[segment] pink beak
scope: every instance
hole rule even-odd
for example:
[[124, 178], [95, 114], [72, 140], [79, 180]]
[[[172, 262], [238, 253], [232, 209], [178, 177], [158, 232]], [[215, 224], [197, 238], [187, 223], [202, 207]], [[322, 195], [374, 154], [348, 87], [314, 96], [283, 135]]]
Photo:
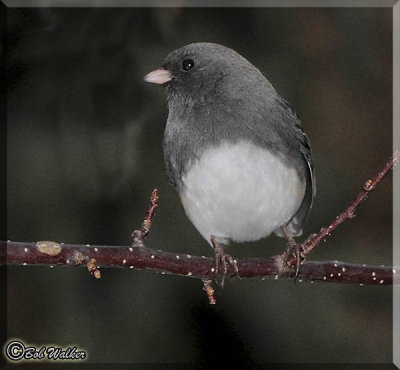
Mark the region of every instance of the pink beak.
[[163, 84], [167, 82], [171, 81], [172, 77], [171, 73], [167, 70], [161, 68], [153, 71], [147, 74], [143, 79], [147, 82], [159, 84]]

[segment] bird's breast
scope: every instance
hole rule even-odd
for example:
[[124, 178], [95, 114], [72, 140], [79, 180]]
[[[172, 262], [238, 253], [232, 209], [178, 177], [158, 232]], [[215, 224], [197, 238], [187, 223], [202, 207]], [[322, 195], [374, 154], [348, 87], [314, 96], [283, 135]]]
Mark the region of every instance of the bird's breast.
[[288, 166], [278, 154], [274, 154], [265, 148], [244, 141], [239, 143], [223, 142], [217, 146], [209, 147], [196, 159], [188, 165], [182, 177], [182, 186], [179, 191], [183, 206], [190, 220], [208, 242], [212, 234], [220, 242], [224, 243], [228, 240], [239, 242], [257, 240], [268, 235], [273, 231], [290, 220], [299, 208], [304, 197], [306, 184], [299, 177], [295, 169]]

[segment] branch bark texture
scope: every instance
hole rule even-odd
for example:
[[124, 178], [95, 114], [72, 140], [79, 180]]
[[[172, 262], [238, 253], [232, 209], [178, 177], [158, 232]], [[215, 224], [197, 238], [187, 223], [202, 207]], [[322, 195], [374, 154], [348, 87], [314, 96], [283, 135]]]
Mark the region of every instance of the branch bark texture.
[[[158, 203], [157, 189], [151, 195], [149, 206], [140, 229], [132, 232], [133, 245], [127, 246], [74, 245], [44, 241], [30, 243], [9, 241], [0, 243], [0, 265], [46, 265], [51, 267], [58, 266], [86, 266], [91, 274], [97, 278], [101, 276], [99, 268], [104, 267], [120, 267], [141, 269], [146, 268], [165, 274], [172, 274], [195, 278], [203, 280], [206, 288], [210, 288], [210, 281], [216, 278], [214, 258], [207, 258], [203, 256], [194, 256], [187, 254], [178, 254], [145, 248], [144, 241], [149, 232]], [[298, 281], [314, 281], [358, 284], [363, 285], [385, 285], [400, 284], [400, 267], [352, 264], [338, 261], [303, 261], [297, 276]], [[400, 156], [400, 150], [397, 150], [379, 173], [371, 180], [366, 181], [363, 189], [343, 212], [328, 226], [321, 229], [319, 233], [308, 237], [300, 246], [304, 257], [310, 253], [319, 243], [327, 237], [341, 224], [354, 216], [356, 208], [382, 180], [399, 160]], [[284, 266], [282, 254], [266, 258], [242, 258], [236, 260], [239, 271], [239, 278], [256, 278], [293, 279], [296, 275], [295, 269]], [[237, 272], [229, 265], [226, 278], [237, 278]], [[289, 260], [291, 266], [296, 265], [296, 256], [292, 255]]]
[[[215, 279], [215, 259], [211, 258], [166, 252], [143, 247], [83, 245], [60, 244], [61, 251], [55, 256], [41, 252], [39, 248], [41, 242], [37, 243], [10, 242], [2, 242], [0, 249], [0, 254], [4, 256], [7, 248], [7, 265], [82, 266], [86, 266], [94, 257], [98, 268], [105, 267], [120, 267], [142, 269], [146, 268], [165, 274], [172, 274], [207, 280]], [[353, 264], [336, 261], [306, 261], [302, 264], [297, 280], [382, 285], [400, 284], [400, 269], [396, 269], [390, 266], [366, 265]], [[278, 255], [267, 258], [245, 258], [237, 259], [237, 263], [240, 273], [240, 278], [271, 278], [275, 279], [286, 278], [292, 279], [296, 271], [283, 271], [282, 256]], [[236, 272], [230, 266], [226, 278], [237, 278]]]

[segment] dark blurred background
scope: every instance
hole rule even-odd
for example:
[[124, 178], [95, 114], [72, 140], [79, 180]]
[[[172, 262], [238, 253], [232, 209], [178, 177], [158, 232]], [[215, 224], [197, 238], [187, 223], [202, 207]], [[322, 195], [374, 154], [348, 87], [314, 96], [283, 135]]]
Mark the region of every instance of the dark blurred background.
[[[311, 141], [317, 176], [317, 199], [304, 230], [306, 235], [329, 223], [354, 197], [366, 179], [375, 175], [392, 153], [392, 9], [388, 8], [145, 8], [110, 9], [8, 8], [8, 143], [7, 154], [8, 238], [17, 241], [51, 240], [65, 243], [129, 245], [131, 231], [140, 225], [151, 191], [158, 187], [161, 202], [147, 245], [155, 249], [211, 256], [213, 252], [187, 219], [177, 195], [168, 183], [164, 167], [161, 143], [167, 112], [163, 88], [143, 83], [143, 75], [161, 65], [164, 58], [173, 49], [195, 41], [212, 41], [232, 47], [262, 70], [280, 94], [289, 100], [300, 116]], [[269, 280], [228, 281], [225, 288], [216, 290], [217, 306], [210, 306], [198, 280], [127, 269], [103, 269], [101, 280], [92, 279], [85, 268], [9, 267], [8, 272], [8, 337], [22, 338], [26, 343], [67, 345], [74, 344], [87, 350], [92, 362], [167, 363], [190, 363], [207, 366], [212, 360], [238, 364], [312, 362], [392, 362], [392, 287], [298, 283]], [[357, 213], [357, 217], [345, 224], [309, 257], [313, 260], [339, 260], [357, 263], [392, 264], [392, 185], [389, 179], [384, 181]], [[281, 252], [285, 244], [283, 239], [272, 236], [259, 242], [233, 246], [227, 251], [234, 256], [270, 256]]]

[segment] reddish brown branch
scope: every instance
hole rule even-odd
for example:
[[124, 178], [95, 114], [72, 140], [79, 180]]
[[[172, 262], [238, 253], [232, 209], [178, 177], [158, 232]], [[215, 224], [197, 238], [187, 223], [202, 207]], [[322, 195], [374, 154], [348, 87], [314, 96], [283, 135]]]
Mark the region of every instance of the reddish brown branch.
[[[140, 269], [144, 268], [153, 270], [157, 272], [184, 276], [206, 280], [215, 280], [215, 259], [211, 258], [159, 251], [144, 247], [138, 248], [122, 246], [77, 245], [61, 244], [61, 252], [54, 256], [40, 252], [36, 243], [10, 242], [1, 242], [0, 249], [0, 255], [6, 255], [8, 265], [85, 266], [94, 258], [98, 267], [120, 267]], [[298, 276], [299, 280], [380, 285], [400, 284], [400, 268], [394, 269], [390, 266], [360, 265], [336, 261], [306, 261], [302, 266]], [[245, 258], [237, 259], [237, 263], [240, 273], [240, 278], [279, 278], [293, 279], [294, 271], [282, 271], [282, 265], [281, 256], [277, 255], [269, 258]], [[229, 265], [226, 278], [237, 278], [236, 271]]]
[[[347, 220], [355, 217], [355, 211], [358, 205], [364, 201], [368, 196], [369, 193], [373, 191], [382, 180], [392, 169], [395, 164], [399, 161], [400, 155], [400, 150], [396, 150], [394, 154], [385, 165], [381, 171], [371, 180], [367, 180], [364, 185], [363, 189], [355, 198], [351, 203], [329, 226], [321, 228], [319, 233], [306, 239], [306, 240], [301, 246], [301, 252], [304, 257], [308, 255], [315, 247], [332, 234], [338, 227], [340, 225]], [[287, 263], [291, 266], [295, 266], [297, 262], [294, 254], [287, 259]]]
[[143, 243], [149, 232], [152, 224], [156, 209], [158, 208], [159, 202], [158, 190], [154, 189], [151, 195], [150, 199], [150, 203], [148, 207], [145, 215], [144, 220], [139, 230], [134, 230], [131, 235], [133, 240], [132, 246], [143, 246]]
[[[12, 242], [0, 242], [0, 264], [15, 265], [45, 265], [53, 267], [57, 265], [86, 266], [91, 273], [100, 277], [99, 267], [115, 267], [146, 268], [159, 272], [179, 275], [201, 279], [211, 304], [215, 301], [210, 281], [215, 279], [215, 258], [210, 258], [164, 252], [154, 250], [144, 247], [144, 240], [148, 234], [158, 203], [157, 190], [153, 190], [144, 221], [140, 229], [133, 232], [134, 243], [132, 247], [122, 246], [70, 245], [44, 241], [34, 243]], [[334, 261], [306, 261], [302, 265], [297, 277], [298, 281], [323, 281], [328, 282], [382, 285], [400, 284], [400, 268], [396, 267], [369, 265], [360, 265]], [[303, 246], [303, 253], [307, 254], [342, 223], [353, 216], [356, 208], [379, 183], [399, 159], [400, 151], [396, 151], [393, 157], [373, 180], [367, 181], [363, 190], [343, 213], [336, 218], [327, 228], [322, 228], [319, 234], [307, 239]], [[292, 270], [286, 271], [283, 265], [282, 256], [279, 255], [267, 258], [244, 258], [236, 260], [240, 278], [293, 278], [297, 272]], [[227, 278], [237, 278], [237, 271], [228, 265]]]

